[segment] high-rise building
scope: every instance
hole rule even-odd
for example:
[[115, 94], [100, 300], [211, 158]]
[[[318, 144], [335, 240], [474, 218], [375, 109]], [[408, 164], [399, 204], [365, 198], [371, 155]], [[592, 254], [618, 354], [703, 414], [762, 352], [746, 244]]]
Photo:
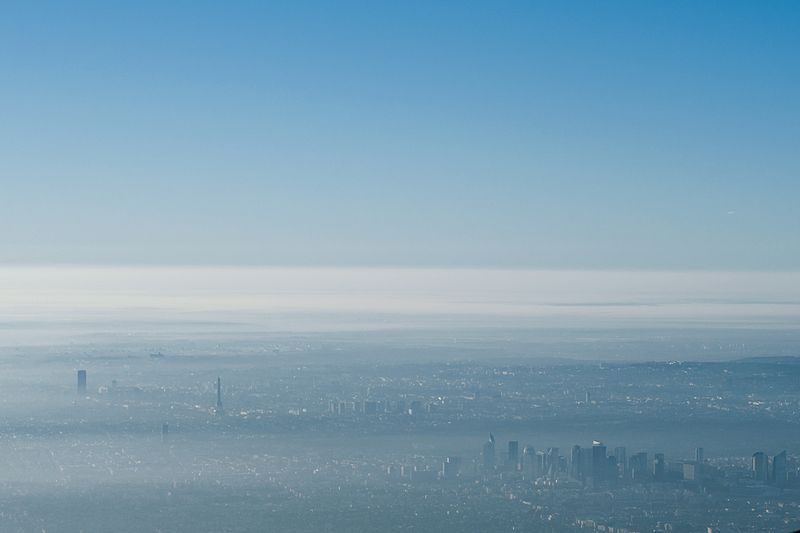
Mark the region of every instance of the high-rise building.
[[551, 447], [547, 449], [546, 462], [546, 475], [551, 479], [555, 479], [559, 470], [559, 449], [556, 447]]
[[663, 453], [657, 453], [654, 455], [653, 472], [653, 476], [656, 481], [661, 481], [665, 480], [666, 476], [666, 464], [665, 457]]
[[616, 447], [614, 451], [617, 465], [617, 475], [626, 478], [627, 468], [627, 456], [626, 449], [623, 445], [619, 447]]
[[518, 453], [519, 444], [517, 440], [513, 440], [508, 442], [508, 452], [506, 462], [507, 468], [511, 469], [516, 470], [519, 462], [519, 451]]
[[164, 423], [162, 424], [161, 433], [161, 438], [162, 442], [166, 442], [168, 440], [169, 432], [169, 425], [168, 423]]
[[753, 454], [752, 459], [752, 466], [753, 478], [758, 481], [766, 482], [768, 478], [768, 456], [763, 452], [758, 451]]
[[605, 476], [605, 480], [610, 483], [615, 484], [617, 480], [619, 471], [618, 464], [616, 456], [607, 456], [607, 462]]
[[772, 473], [771, 477], [776, 485], [781, 486], [785, 484], [787, 480], [788, 471], [787, 468], [787, 454], [785, 450], [773, 457], [772, 462]]
[[607, 468], [607, 448], [599, 441], [593, 441], [592, 450], [592, 471], [591, 475], [594, 483], [596, 485], [604, 481]]
[[522, 467], [523, 475], [526, 480], [532, 480], [537, 478], [539, 473], [537, 457], [535, 448], [531, 445], [526, 445], [523, 450], [522, 463]]
[[644, 481], [649, 478], [647, 466], [648, 466], [648, 458], [646, 452], [639, 452], [630, 457], [629, 464], [629, 470], [630, 478], [636, 481]]
[[701, 465], [704, 461], [704, 448], [702, 447], [697, 447], [695, 451], [695, 462]]
[[484, 470], [489, 471], [493, 470], [495, 466], [495, 440], [494, 436], [490, 432], [489, 439], [483, 446], [482, 456], [483, 462], [483, 466]]
[[536, 469], [540, 476], [547, 474], [547, 456], [546, 451], [541, 450], [536, 453]]
[[217, 378], [216, 389], [217, 394], [216, 413], [221, 415], [223, 412], [222, 396], [221, 385], [221, 378], [219, 377]]
[[682, 464], [682, 476], [684, 480], [691, 481], [696, 481], [698, 478], [698, 470], [701, 464], [694, 462], [687, 462]]
[[87, 370], [77, 370], [77, 387], [78, 393], [85, 393], [87, 389]]
[[592, 466], [593, 462], [592, 451], [590, 448], [582, 448], [580, 456], [580, 467], [581, 479], [584, 480], [591, 479], [592, 473]]
[[583, 479], [583, 471], [581, 461], [581, 455], [582, 451], [580, 445], [574, 445], [572, 448], [570, 458], [570, 477], [576, 480]]

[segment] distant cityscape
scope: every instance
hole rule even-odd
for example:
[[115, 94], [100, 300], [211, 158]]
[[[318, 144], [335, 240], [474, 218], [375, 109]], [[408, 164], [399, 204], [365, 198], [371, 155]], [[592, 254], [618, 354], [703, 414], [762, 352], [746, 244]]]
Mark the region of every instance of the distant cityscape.
[[[114, 454], [52, 461], [76, 484], [77, 466], [88, 461], [97, 466], [92, 477], [130, 477], [157, 488], [167, 482], [172, 495], [186, 490], [198, 497], [207, 481], [250, 491], [279, 490], [288, 498], [270, 512], [292, 528], [299, 526], [290, 517], [294, 499], [332, 521], [347, 520], [326, 494], [332, 487], [382, 513], [371, 528], [394, 521], [431, 527], [435, 509], [445, 507], [452, 515], [438, 527], [453, 531], [483, 522], [493, 528], [538, 531], [595, 531], [603, 533], [785, 531], [800, 527], [800, 471], [798, 414], [800, 407], [795, 391], [800, 363], [792, 358], [706, 363], [558, 363], [538, 365], [502, 365], [472, 362], [389, 365], [352, 365], [335, 372], [323, 364], [280, 365], [259, 369], [250, 356], [231, 356], [236, 364], [221, 376], [193, 360], [191, 376], [182, 375], [190, 357], [159, 355], [125, 359], [126, 371], [113, 373], [107, 365], [77, 370], [75, 412], [52, 421], [51, 430], [81, 437], [101, 428], [111, 436], [105, 446], [116, 450], [130, 433], [142, 436], [141, 444], [124, 444], [129, 463]], [[165, 453], [153, 456], [148, 434], [158, 438]], [[786, 446], [775, 449], [758, 448], [759, 442]], [[30, 447], [10, 451], [24, 458]], [[70, 421], [79, 416], [80, 434]], [[324, 441], [323, 449], [309, 444]], [[416, 508], [413, 520], [405, 513]]]

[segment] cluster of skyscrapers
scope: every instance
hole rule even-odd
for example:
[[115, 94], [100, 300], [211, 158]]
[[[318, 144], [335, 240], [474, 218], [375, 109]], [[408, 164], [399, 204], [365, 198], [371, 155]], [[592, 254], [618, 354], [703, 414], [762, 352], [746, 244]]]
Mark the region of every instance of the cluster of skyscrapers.
[[786, 483], [788, 474], [787, 461], [787, 454], [785, 450], [771, 457], [760, 451], [754, 453], [752, 457], [752, 470], [754, 479], [763, 482], [771, 482], [777, 485], [782, 485]]
[[[599, 441], [593, 441], [591, 447], [572, 446], [569, 456], [560, 456], [557, 446], [538, 451], [531, 445], [526, 445], [520, 455], [518, 441], [512, 440], [507, 442], [507, 453], [498, 461], [495, 438], [491, 433], [482, 450], [482, 467], [485, 474], [514, 471], [521, 472], [524, 478], [532, 480], [542, 478], [551, 480], [570, 479], [592, 487], [610, 486], [621, 480], [640, 482], [654, 481], [659, 482], [684, 480], [689, 481], [702, 481], [711, 471], [705, 460], [703, 447], [696, 448], [694, 460], [668, 463], [663, 453], [655, 453], [651, 461], [647, 452], [638, 452], [628, 457], [625, 446], [616, 447], [611, 455], [606, 445]], [[754, 480], [779, 485], [786, 483], [788, 474], [786, 450], [770, 458], [762, 452], [756, 452], [752, 458], [752, 476]]]

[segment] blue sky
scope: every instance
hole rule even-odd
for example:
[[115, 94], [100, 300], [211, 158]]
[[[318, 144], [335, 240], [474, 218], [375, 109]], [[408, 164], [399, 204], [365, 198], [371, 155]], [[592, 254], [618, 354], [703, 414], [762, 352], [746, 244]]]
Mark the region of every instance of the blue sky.
[[10, 263], [353, 265], [754, 270], [800, 270], [800, 188], [797, 140], [800, 136], [800, 3], [790, 2], [291, 2], [4, 2], [0, 10], [0, 261]]

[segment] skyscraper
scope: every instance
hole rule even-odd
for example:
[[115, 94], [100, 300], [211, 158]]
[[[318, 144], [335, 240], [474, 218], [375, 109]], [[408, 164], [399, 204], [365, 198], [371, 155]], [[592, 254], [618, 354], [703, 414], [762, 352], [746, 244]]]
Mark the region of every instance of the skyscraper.
[[617, 460], [616, 456], [611, 455], [607, 457], [607, 462], [605, 476], [605, 480], [609, 483], [613, 485], [617, 483], [619, 469]]
[[523, 450], [522, 465], [523, 475], [526, 480], [534, 480], [538, 475], [538, 465], [536, 451], [532, 445], [526, 445]]
[[753, 454], [752, 459], [752, 466], [753, 478], [759, 481], [766, 482], [768, 477], [768, 456], [763, 452], [758, 451]]
[[630, 466], [629, 470], [631, 479], [638, 481], [644, 481], [649, 478], [647, 469], [648, 461], [647, 452], [640, 452], [635, 454], [630, 458], [629, 465]]
[[615, 454], [617, 466], [617, 475], [621, 476], [622, 478], [626, 478], [627, 468], [627, 455], [625, 446], [615, 447]]
[[695, 451], [695, 462], [701, 465], [704, 461], [704, 449], [701, 447], [697, 447]]
[[776, 485], [781, 486], [785, 484], [787, 480], [787, 454], [785, 450], [773, 457], [772, 464], [772, 480]]
[[572, 448], [570, 458], [570, 476], [574, 479], [578, 480], [583, 478], [582, 474], [581, 455], [582, 451], [580, 445], [574, 445]]
[[653, 472], [653, 476], [656, 481], [661, 481], [665, 480], [666, 476], [666, 464], [665, 457], [663, 453], [657, 453], [654, 455]]
[[221, 378], [219, 377], [217, 378], [216, 389], [217, 394], [216, 413], [221, 415], [223, 412], [222, 396], [221, 387]]
[[167, 423], [163, 423], [162, 425], [161, 432], [161, 436], [162, 442], [166, 442], [168, 440], [169, 432], [169, 424]]
[[511, 469], [516, 470], [519, 462], [518, 441], [514, 440], [508, 442], [508, 453], [506, 463], [507, 467]]
[[592, 472], [591, 474], [595, 485], [602, 483], [605, 477], [605, 473], [607, 468], [607, 448], [599, 441], [593, 441], [592, 450]]
[[483, 461], [483, 466], [484, 470], [489, 471], [493, 470], [495, 465], [495, 440], [494, 436], [490, 433], [488, 441], [484, 444], [483, 449], [482, 455]]
[[701, 465], [697, 463], [688, 462], [682, 464], [682, 476], [684, 480], [691, 481], [696, 481], [698, 478], [698, 471]]
[[547, 476], [551, 479], [555, 479], [559, 470], [559, 448], [555, 447], [551, 447], [547, 449], [547, 454], [546, 458], [547, 462], [546, 471]]
[[87, 370], [78, 370], [77, 375], [77, 389], [78, 393], [85, 393], [87, 389]]

